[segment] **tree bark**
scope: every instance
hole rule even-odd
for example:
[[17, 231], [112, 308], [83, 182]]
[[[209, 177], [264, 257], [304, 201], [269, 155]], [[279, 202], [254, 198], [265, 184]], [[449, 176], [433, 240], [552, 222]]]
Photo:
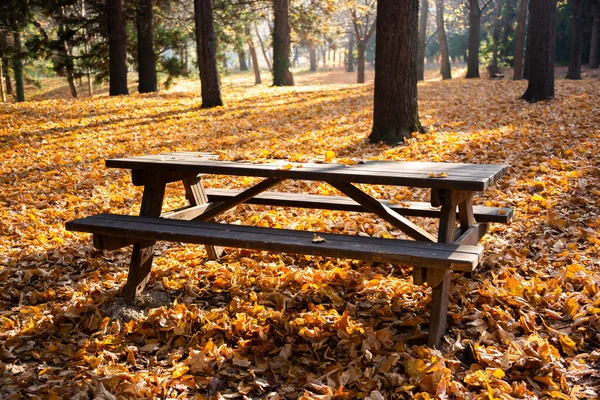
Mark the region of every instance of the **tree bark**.
[[0, 92], [2, 100], [2, 102], [7, 102], [7, 100], [4, 82], [3, 63], [3, 59], [0, 59]]
[[469, 25], [468, 48], [467, 70], [466, 77], [467, 79], [476, 78], [480, 78], [479, 69], [479, 56], [480, 40], [481, 18], [481, 9], [479, 4], [479, 0], [469, 0]]
[[259, 33], [257, 28], [255, 26], [255, 31], [257, 36], [259, 40], [259, 44], [260, 44], [263, 55], [264, 58], [268, 68], [271, 72], [273, 70], [272, 65], [269, 59], [267, 51], [263, 41]]
[[220, 89], [220, 83], [218, 74], [216, 54], [216, 47], [213, 24], [212, 5], [211, 0], [194, 0], [194, 15], [197, 55], [201, 84], [202, 108], [210, 108], [223, 105]]
[[240, 71], [247, 71], [249, 70], [248, 65], [246, 61], [246, 57], [245, 52], [242, 47], [242, 49], [241, 49], [237, 52], [239, 61], [239, 67]]
[[6, 87], [6, 91], [7, 95], [13, 95], [13, 88], [12, 81], [9, 68], [9, 59], [7, 58], [2, 59], [3, 66], [5, 83]]
[[496, 20], [494, 24], [494, 29], [492, 37], [492, 58], [491, 63], [489, 67], [489, 72], [490, 78], [494, 78], [499, 73], [498, 62], [498, 46], [502, 20], [501, 16], [502, 12], [502, 0], [496, 0]]
[[552, 99], [554, 96], [554, 66], [555, 44], [555, 28], [556, 4], [555, 0], [531, 0], [531, 8], [529, 18], [529, 25], [528, 34], [531, 39], [531, 45], [528, 50], [529, 68], [529, 80], [527, 89], [522, 98], [531, 103], [543, 100]]
[[14, 19], [12, 24], [13, 34], [13, 41], [14, 49], [13, 64], [13, 68], [16, 90], [16, 99], [19, 103], [25, 101], [24, 86], [23, 70], [22, 57], [22, 51], [21, 36], [19, 28], [16, 22]]
[[309, 51], [310, 67], [310, 71], [312, 72], [317, 71], [317, 57], [316, 46], [313, 42], [310, 47]]
[[255, 85], [258, 85], [262, 83], [260, 68], [259, 64], [256, 50], [254, 44], [248, 30], [248, 38], [247, 40], [250, 54], [252, 61], [252, 65], [254, 73], [255, 79]]
[[594, 19], [592, 33], [590, 48], [589, 65], [590, 69], [595, 69], [599, 67], [600, 63], [600, 3], [596, 5], [596, 9]]
[[514, 61], [513, 80], [521, 80], [523, 77], [523, 60], [524, 52], [525, 30], [526, 23], [527, 5], [527, 0], [520, 0], [519, 6], [518, 17], [518, 23], [516, 40]]
[[[354, 28], [357, 51], [357, 83], [361, 84], [365, 82], [365, 54], [368, 43], [375, 32], [376, 26], [376, 21], [370, 26], [363, 26], [358, 19], [355, 11], [351, 11], [351, 15]], [[368, 18], [365, 24], [368, 25]]]
[[584, 25], [584, 20], [585, 16], [582, 9], [586, 0], [573, 0], [572, 31], [572, 36], [570, 54], [570, 60], [566, 79], [577, 80], [581, 79], [582, 54]]
[[445, 31], [444, 22], [444, 0], [436, 0], [436, 18], [438, 33], [438, 39], [440, 48], [441, 64], [441, 72], [443, 80], [452, 79], [451, 72], [451, 68], [449, 59], [449, 55], [447, 39]]
[[291, 49], [289, 15], [289, 0], [274, 0], [273, 5], [274, 17], [273, 40], [273, 86], [294, 86], [293, 76], [290, 69], [290, 53]]
[[421, 6], [419, 24], [418, 40], [417, 61], [417, 79], [420, 81], [424, 81], [425, 59], [426, 40], [427, 32], [427, 28], [428, 10], [429, 4], [428, 0], [421, 0]]
[[75, 76], [74, 65], [72, 56], [72, 52], [66, 40], [62, 42], [65, 61], [64, 59], [65, 65], [65, 71], [71, 94], [73, 98], [78, 98], [78, 89], [75, 80]]
[[128, 95], [127, 76], [127, 66], [126, 62], [127, 52], [126, 44], [127, 42], [122, 4], [122, 0], [106, 0], [106, 7], [108, 27], [109, 45], [109, 96]]
[[157, 81], [156, 60], [154, 51], [153, 30], [153, 23], [152, 0], [138, 0], [137, 9], [137, 16], [136, 23], [138, 39], [138, 66], [139, 78], [138, 89], [139, 93], [149, 93], [158, 91]]
[[357, 44], [357, 83], [360, 84], [365, 83], [365, 59], [366, 45], [360, 40]]
[[376, 37], [377, 43], [376, 50], [373, 128], [368, 140], [373, 143], [382, 142], [392, 145], [400, 143], [414, 132], [423, 132], [418, 115], [417, 90], [417, 53], [419, 0], [398, 1], [394, 0], [379, 0], [377, 6], [377, 30]]
[[347, 62], [346, 71], [349, 72], [354, 72], [354, 35], [349, 33], [347, 53]]

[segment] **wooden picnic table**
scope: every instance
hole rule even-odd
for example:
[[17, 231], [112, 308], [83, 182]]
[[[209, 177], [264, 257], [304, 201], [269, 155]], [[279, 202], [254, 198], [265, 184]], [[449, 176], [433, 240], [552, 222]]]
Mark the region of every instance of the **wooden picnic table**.
[[[414, 284], [428, 284], [432, 289], [431, 316], [429, 330], [429, 346], [438, 346], [445, 330], [452, 271], [472, 271], [479, 263], [483, 250], [477, 244], [486, 232], [490, 222], [507, 223], [511, 217], [513, 209], [477, 206], [472, 205], [473, 193], [487, 189], [507, 172], [506, 165], [386, 161], [362, 161], [351, 165], [339, 163], [297, 163], [284, 160], [257, 162], [222, 160], [218, 153], [184, 152], [105, 160], [108, 168], [131, 169], [133, 185], [144, 186], [140, 216], [102, 214], [67, 222], [68, 230], [94, 233], [94, 246], [101, 249], [115, 249], [134, 244], [124, 296], [128, 302], [144, 289], [150, 273], [155, 242], [161, 240], [205, 244], [209, 257], [218, 258], [221, 246], [387, 262], [413, 266]], [[312, 232], [223, 224], [212, 222], [218, 216], [242, 203], [366, 212], [375, 214], [414, 240], [387, 239], [347, 235], [318, 233], [323, 240], [315, 241]], [[398, 204], [373, 198], [355, 184], [368, 184], [430, 188], [429, 202], [402, 202]], [[324, 181], [346, 196], [323, 196], [267, 191], [285, 180]], [[245, 190], [205, 189], [202, 185], [202, 177], [207, 174], [226, 175], [240, 177], [263, 177], [262, 181]], [[178, 181], [183, 182], [189, 206], [161, 214], [166, 184]], [[439, 218], [439, 227], [436, 234], [429, 233], [406, 216]]]

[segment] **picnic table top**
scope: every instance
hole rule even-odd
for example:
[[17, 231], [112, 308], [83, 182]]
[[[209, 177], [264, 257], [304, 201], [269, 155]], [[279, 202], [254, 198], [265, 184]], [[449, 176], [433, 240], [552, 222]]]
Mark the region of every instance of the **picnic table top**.
[[286, 160], [270, 159], [263, 162], [240, 160], [221, 160], [218, 154], [202, 152], [178, 152], [171, 153], [105, 160], [107, 167], [146, 171], [226, 175], [288, 179], [316, 180], [330, 182], [345, 182], [460, 190], [484, 191], [507, 173], [508, 165], [428, 162], [386, 161], [371, 160], [359, 161], [357, 163], [321, 163], [317, 162], [299, 163]]

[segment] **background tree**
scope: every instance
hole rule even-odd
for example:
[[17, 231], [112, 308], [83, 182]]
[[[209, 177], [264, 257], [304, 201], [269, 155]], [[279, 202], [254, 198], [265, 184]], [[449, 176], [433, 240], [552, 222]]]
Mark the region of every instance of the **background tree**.
[[216, 55], [216, 47], [213, 23], [212, 7], [211, 0], [194, 0], [194, 16], [198, 62], [201, 84], [202, 108], [209, 108], [223, 105], [220, 89], [220, 83], [218, 73]]
[[426, 39], [427, 33], [427, 22], [429, 14], [429, 4], [428, 0], [421, 0], [420, 3], [419, 29], [418, 34], [417, 63], [417, 78], [419, 81], [424, 80], [425, 58]]
[[588, 0], [572, 0], [573, 7], [572, 22], [572, 33], [569, 65], [566, 79], [570, 79], [577, 80], [581, 79], [582, 52], [583, 48], [584, 21], [587, 14], [587, 5], [589, 4]]
[[109, 93], [111, 96], [128, 94], [127, 77], [127, 39], [125, 29], [125, 23], [122, 4], [122, 0], [106, 0], [106, 12], [109, 50]]
[[294, 82], [292, 73], [290, 69], [290, 61], [291, 43], [289, 17], [289, 4], [288, 0], [273, 0], [274, 25], [273, 32], [273, 86], [293, 86]]
[[445, 28], [444, 15], [444, 0], [436, 0], [436, 18], [438, 39], [440, 51], [441, 65], [441, 69], [442, 79], [446, 80], [452, 78], [451, 73], [451, 69], [449, 57], [448, 44]]
[[529, 28], [528, 33], [531, 39], [531, 45], [528, 49], [527, 56], [529, 60], [529, 80], [527, 89], [522, 98], [531, 103], [543, 100], [552, 99], [554, 96], [554, 71], [555, 31], [556, 4], [555, 0], [531, 0], [531, 6], [528, 23]]
[[502, 10], [503, 0], [496, 0], [495, 19], [493, 26], [492, 43], [492, 49], [491, 53], [492, 58], [488, 70], [490, 78], [494, 78], [499, 74], [498, 57], [498, 49], [499, 45], [500, 33], [502, 26], [503, 19], [502, 18]]
[[156, 60], [154, 50], [153, 27], [153, 21], [152, 0], [137, 0], [136, 15], [138, 62], [138, 70], [139, 76], [138, 91], [141, 93], [158, 92], [157, 79]]
[[526, 24], [527, 6], [528, 0], [520, 0], [519, 5], [516, 39], [514, 61], [513, 80], [519, 80], [523, 78], [523, 64], [524, 54], [525, 32]]
[[352, 2], [350, 6], [350, 13], [353, 30], [355, 35], [355, 39], [357, 50], [357, 83], [365, 83], [365, 56], [367, 45], [375, 32], [376, 26], [376, 19], [375, 15], [376, 9], [376, 0], [364, 0]]
[[589, 66], [592, 69], [598, 68], [600, 64], [600, 7], [600, 1], [596, 5], [593, 23], [593, 27], [592, 31], [590, 47]]
[[377, 7], [377, 15], [376, 52], [373, 127], [368, 140], [373, 143], [382, 142], [392, 145], [398, 144], [410, 136], [412, 132], [424, 132], [418, 117], [416, 59], [417, 53], [419, 0], [398, 1], [394, 0], [379, 0]]

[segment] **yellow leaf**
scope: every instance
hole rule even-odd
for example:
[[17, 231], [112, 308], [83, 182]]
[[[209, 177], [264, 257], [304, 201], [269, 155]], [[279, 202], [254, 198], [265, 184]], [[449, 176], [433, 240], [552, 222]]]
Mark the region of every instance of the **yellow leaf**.
[[189, 367], [186, 365], [180, 363], [174, 367], [174, 369], [172, 373], [172, 378], [175, 379], [180, 377], [184, 375], [189, 371]]
[[333, 151], [326, 151], [324, 155], [324, 162], [326, 163], [330, 163], [333, 159], [335, 156], [335, 152]]

